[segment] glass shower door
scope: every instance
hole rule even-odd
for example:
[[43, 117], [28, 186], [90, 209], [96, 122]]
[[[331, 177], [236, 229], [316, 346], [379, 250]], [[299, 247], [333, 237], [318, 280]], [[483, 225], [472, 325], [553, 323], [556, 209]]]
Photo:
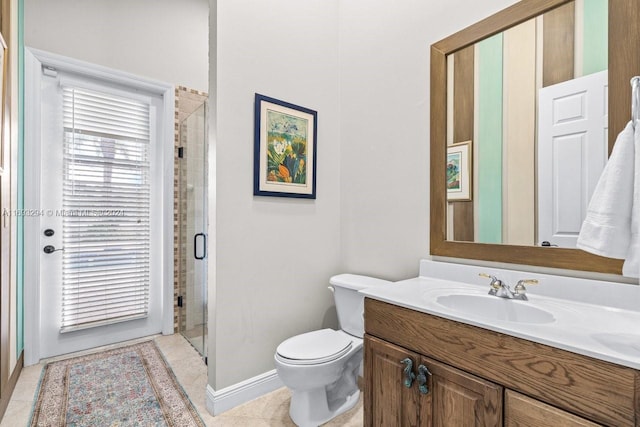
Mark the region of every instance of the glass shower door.
[[206, 344], [207, 340], [207, 180], [207, 134], [206, 127], [207, 106], [205, 102], [180, 123], [179, 176], [179, 214], [180, 230], [179, 237], [182, 249], [182, 294], [178, 304], [182, 303], [179, 325], [179, 329], [182, 334], [203, 357], [207, 356]]

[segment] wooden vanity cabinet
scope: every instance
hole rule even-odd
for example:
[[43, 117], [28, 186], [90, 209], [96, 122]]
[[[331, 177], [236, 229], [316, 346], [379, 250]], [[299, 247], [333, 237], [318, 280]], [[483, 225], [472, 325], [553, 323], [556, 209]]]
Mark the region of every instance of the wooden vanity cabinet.
[[[365, 390], [365, 426], [452, 426], [468, 427], [477, 426], [502, 426], [502, 387], [400, 347], [370, 336], [365, 336], [365, 378], [371, 380]], [[401, 362], [406, 359], [412, 360], [413, 371], [418, 372], [418, 366], [425, 366], [431, 374], [427, 376], [426, 390], [420, 390], [415, 378], [410, 388], [405, 385], [404, 366]]]
[[[364, 386], [364, 426], [401, 426], [450, 427], [485, 426], [568, 427], [581, 426], [640, 427], [640, 371], [519, 338], [366, 298], [365, 303]], [[430, 392], [422, 394], [415, 382], [409, 389], [405, 386], [402, 360], [406, 358], [413, 360], [413, 372], [417, 375], [419, 365], [424, 364], [432, 374], [427, 383]]]

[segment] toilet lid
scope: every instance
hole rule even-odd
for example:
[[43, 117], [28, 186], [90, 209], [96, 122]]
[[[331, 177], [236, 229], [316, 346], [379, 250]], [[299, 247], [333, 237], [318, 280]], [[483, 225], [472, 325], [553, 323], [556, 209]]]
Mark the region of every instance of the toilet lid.
[[288, 339], [281, 343], [277, 348], [277, 354], [291, 364], [315, 364], [328, 362], [336, 359], [347, 353], [352, 348], [352, 341], [346, 334], [330, 329], [323, 329], [295, 336]]

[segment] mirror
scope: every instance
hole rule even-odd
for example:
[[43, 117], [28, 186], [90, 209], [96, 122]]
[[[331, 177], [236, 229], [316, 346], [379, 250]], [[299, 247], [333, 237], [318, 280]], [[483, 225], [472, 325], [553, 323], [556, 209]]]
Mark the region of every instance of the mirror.
[[[524, 0], [432, 45], [431, 50], [431, 255], [620, 274], [622, 261], [599, 257], [580, 251], [558, 238], [564, 230], [545, 238], [543, 232], [547, 207], [545, 199], [550, 184], [544, 180], [553, 174], [543, 172], [567, 163], [562, 171], [570, 175], [578, 161], [568, 153], [580, 151], [580, 140], [576, 138], [562, 148], [550, 165], [543, 162], [545, 141], [552, 139], [541, 134], [540, 126], [552, 110], [558, 122], [569, 122], [585, 104], [578, 96], [550, 97], [571, 101], [559, 106], [543, 107], [546, 89], [572, 85], [573, 81], [599, 74], [594, 69], [608, 68], [608, 101], [600, 103], [609, 115], [600, 120], [598, 131], [605, 135], [598, 148], [601, 162], [605, 162], [617, 135], [629, 120], [631, 99], [629, 81], [640, 69], [638, 7], [633, 0], [610, 2], [599, 0]], [[581, 209], [589, 202], [581, 200], [575, 205], [564, 203], [571, 213], [571, 226], [582, 222]], [[616, 48], [609, 50], [605, 66], [604, 52], [594, 46], [605, 44]], [[571, 185], [595, 186], [599, 172], [590, 182]], [[587, 17], [597, 19], [598, 26], [583, 23]], [[607, 19], [603, 22], [602, 7], [606, 7]], [[540, 247], [545, 240], [556, 246]], [[571, 189], [564, 189], [566, 194], [577, 193]], [[567, 138], [580, 132], [568, 132]]]
[[447, 240], [534, 246], [544, 245], [574, 248], [589, 201], [607, 158], [608, 144], [607, 126], [608, 44], [608, 0], [583, 0], [567, 3], [447, 56], [447, 109]]

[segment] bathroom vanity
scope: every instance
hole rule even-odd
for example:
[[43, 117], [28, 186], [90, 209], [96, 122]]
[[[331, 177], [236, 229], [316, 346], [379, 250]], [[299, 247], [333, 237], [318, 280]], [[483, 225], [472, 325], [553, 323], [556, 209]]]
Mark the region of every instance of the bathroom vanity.
[[[615, 426], [636, 426], [636, 414], [640, 415], [640, 402], [636, 397], [636, 387], [640, 387], [640, 372], [624, 367], [502, 334], [378, 301], [365, 299], [366, 330], [365, 343], [365, 426], [405, 425], [552, 426], [588, 426], [601, 424]], [[415, 380], [410, 388], [405, 387], [402, 360], [410, 357], [415, 366], [424, 365], [431, 373], [427, 381], [428, 393], [422, 394]]]
[[[390, 287], [365, 293], [365, 383], [364, 400], [365, 426], [473, 426], [640, 426], [640, 334], [635, 333], [640, 315], [625, 308], [605, 307], [533, 294], [528, 301], [519, 302], [486, 295], [487, 287], [434, 278], [419, 277]], [[451, 295], [473, 296], [481, 305], [493, 298], [517, 315], [502, 319], [497, 305], [495, 312], [476, 313], [458, 308], [452, 310], [438, 302]], [[550, 318], [528, 315], [518, 318], [517, 313], [539, 309], [550, 314]], [[540, 275], [541, 286], [553, 286], [554, 277]], [[636, 287], [630, 286], [624, 292], [637, 293]], [[412, 363], [408, 378], [406, 358]], [[471, 275], [472, 266], [461, 267]], [[563, 278], [556, 280], [576, 281], [580, 280]], [[630, 294], [626, 298], [640, 299]]]

